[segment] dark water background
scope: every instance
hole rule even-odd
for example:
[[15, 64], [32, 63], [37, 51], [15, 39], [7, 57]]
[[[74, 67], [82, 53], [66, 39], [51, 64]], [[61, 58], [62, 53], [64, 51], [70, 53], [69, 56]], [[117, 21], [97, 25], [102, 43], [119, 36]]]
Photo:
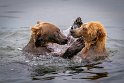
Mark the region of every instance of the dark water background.
[[[122, 0], [67, 0], [0, 0], [0, 83], [64, 83], [77, 83], [75, 82], [82, 83], [123, 83], [124, 79], [124, 39], [123, 35], [124, 31], [124, 1]], [[54, 23], [55, 24], [60, 27], [61, 30], [64, 30], [68, 28], [79, 15], [82, 19], [83, 17], [83, 22], [92, 21], [96, 20], [100, 21], [104, 24], [106, 28], [108, 33], [107, 44], [107, 48], [110, 54], [109, 59], [103, 62], [99, 62], [95, 64], [87, 65], [83, 65], [86, 63], [80, 63], [74, 60], [65, 60], [59, 57], [46, 56], [42, 56], [39, 58], [35, 58], [35, 56], [32, 60], [28, 60], [25, 56], [23, 56], [21, 51], [19, 50], [22, 48], [28, 43], [30, 36], [30, 26], [36, 24], [36, 20], [40, 20]]]

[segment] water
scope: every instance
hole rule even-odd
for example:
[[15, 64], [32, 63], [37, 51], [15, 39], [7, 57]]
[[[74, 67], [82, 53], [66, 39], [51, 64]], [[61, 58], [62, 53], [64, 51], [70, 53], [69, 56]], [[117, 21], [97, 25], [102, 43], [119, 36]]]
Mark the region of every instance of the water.
[[[124, 55], [123, 57], [124, 51], [124, 41], [123, 32], [124, 34], [123, 20], [118, 16], [124, 17], [120, 12], [120, 11], [124, 9], [122, 7], [123, 1], [119, 1], [115, 2], [115, 1], [110, 0], [108, 1], [112, 3], [107, 3], [107, 1], [105, 0], [104, 4], [105, 6], [106, 4], [105, 10], [103, 5], [101, 4], [104, 2], [97, 1], [97, 3], [93, 3], [88, 0], [87, 1], [79, 0], [80, 1], [74, 0], [59, 0], [61, 1], [55, 0], [48, 1], [46, 0], [43, 1], [39, 0], [4, 0], [0, 0], [0, 55], [0, 83], [55, 83], [76, 83], [74, 82], [83, 83], [123, 83], [124, 75]], [[87, 65], [87, 61], [82, 63], [78, 60], [80, 58], [76, 57], [76, 59], [72, 60], [63, 59], [59, 57], [47, 56], [40, 56], [39, 58], [35, 57], [29, 59], [22, 54], [21, 50], [28, 42], [30, 38], [30, 26], [34, 25], [35, 24], [37, 20], [42, 20], [54, 23], [55, 24], [60, 27], [61, 31], [62, 30], [68, 29], [71, 24], [72, 24], [74, 19], [79, 16], [80, 16], [84, 19], [84, 23], [85, 21], [96, 20], [96, 19], [101, 21], [106, 27], [108, 33], [107, 42], [107, 49], [109, 53], [109, 58], [103, 61], [95, 62], [91, 63]], [[114, 10], [113, 6], [118, 6], [118, 10]], [[86, 6], [89, 4], [93, 4], [95, 6]], [[57, 46], [56, 51], [60, 51], [59, 46], [58, 48]], [[90, 13], [88, 12], [92, 12], [92, 16], [88, 14]], [[107, 6], [108, 8], [107, 10], [106, 8]], [[86, 9], [85, 13], [84, 9]], [[99, 3], [99, 5], [96, 4]], [[91, 9], [94, 8], [94, 10]], [[105, 13], [100, 13], [103, 12]]]

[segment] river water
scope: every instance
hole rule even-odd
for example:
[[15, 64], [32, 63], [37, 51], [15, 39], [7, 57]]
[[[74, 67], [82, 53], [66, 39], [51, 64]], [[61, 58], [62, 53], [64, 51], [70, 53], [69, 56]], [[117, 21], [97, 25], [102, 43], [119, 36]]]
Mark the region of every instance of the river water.
[[[122, 15], [123, 11], [123, 0], [116, 1], [110, 0], [98, 1], [100, 0], [94, 0], [94, 3], [89, 0], [85, 1], [85, 0], [34, 0], [0, 0], [0, 83], [64, 83], [100, 83], [123, 83], [124, 79], [124, 39], [123, 35], [124, 31], [123, 20], [124, 16]], [[60, 27], [61, 31], [68, 29], [69, 27], [79, 15], [82, 19], [83, 17], [83, 22], [85, 22], [93, 20], [98, 20], [100, 21], [104, 24], [108, 34], [107, 40], [107, 44], [106, 46], [109, 53], [109, 57], [104, 61], [101, 62], [91, 63], [87, 66], [85, 62], [82, 63], [78, 61], [78, 58], [74, 60], [69, 60], [63, 59], [59, 57], [47, 56], [44, 55], [39, 57], [40, 58], [34, 57], [31, 59], [26, 58], [22, 53], [21, 50], [28, 42], [30, 38], [30, 26], [35, 25], [37, 20], [41, 20], [53, 23], [59, 27]], [[56, 50], [62, 50], [58, 48], [60, 47], [56, 47]]]

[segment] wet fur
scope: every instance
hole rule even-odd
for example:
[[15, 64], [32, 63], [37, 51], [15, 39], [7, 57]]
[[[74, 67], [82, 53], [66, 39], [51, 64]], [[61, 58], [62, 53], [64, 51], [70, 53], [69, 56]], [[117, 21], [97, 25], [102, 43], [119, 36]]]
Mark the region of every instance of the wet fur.
[[[81, 36], [80, 38], [76, 39], [76, 41], [72, 40], [74, 41], [73, 43], [72, 41], [70, 46], [65, 52], [62, 56], [64, 58], [71, 59], [75, 56], [83, 49], [85, 45], [84, 44], [84, 40]], [[70, 31], [71, 32], [71, 30], [73, 30], [77, 28], [81, 27], [81, 26], [83, 23], [81, 18], [79, 17], [78, 16], [72, 25]], [[70, 34], [72, 33], [69, 33], [68, 37], [70, 40], [71, 37], [69, 36], [73, 36]]]
[[59, 28], [52, 24], [51, 23], [41, 22], [38, 21], [36, 25], [31, 27], [31, 31], [32, 31], [30, 40], [28, 44], [23, 48], [23, 52], [27, 52], [35, 55], [40, 55], [38, 54], [43, 55], [47, 53], [50, 53], [52, 50], [48, 48], [48, 44], [51, 43], [55, 43], [60, 44], [62, 45], [67, 43], [67, 38], [61, 33]]
[[107, 33], [103, 25], [99, 22], [98, 22], [92, 21], [94, 22], [89, 22], [82, 25], [81, 27], [74, 30], [72, 30], [72, 35], [77, 38], [78, 37], [83, 37], [85, 45], [86, 46], [82, 49], [82, 53], [81, 57], [84, 58], [85, 58], [91, 55], [95, 55], [99, 56], [97, 55], [102, 55], [106, 54], [106, 46], [105, 48], [106, 41]]

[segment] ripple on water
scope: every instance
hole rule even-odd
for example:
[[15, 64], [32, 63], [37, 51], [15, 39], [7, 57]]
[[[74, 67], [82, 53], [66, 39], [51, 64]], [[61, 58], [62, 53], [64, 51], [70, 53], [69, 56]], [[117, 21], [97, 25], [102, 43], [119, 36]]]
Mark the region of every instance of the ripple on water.
[[[55, 79], [59, 77], [62, 77], [63, 79], [66, 77], [67, 77], [66, 79], [70, 78], [73, 79], [85, 79], [96, 80], [101, 78], [108, 77], [108, 72], [106, 71], [101, 71], [99, 70], [104, 70], [104, 67], [98, 65], [104, 61], [100, 61], [92, 63], [80, 62], [74, 61], [74, 59], [72, 60], [64, 59], [60, 57], [56, 57], [48, 55], [49, 56], [44, 55], [38, 56], [40, 57], [35, 57], [32, 55], [29, 56], [33, 56], [33, 59], [32, 57], [29, 61], [29, 57], [25, 62], [32, 67], [29, 70], [31, 73], [32, 80], [50, 80]], [[99, 71], [94, 71], [94, 69], [96, 69]]]
[[[16, 74], [18, 74], [18, 76], [24, 76], [21, 74], [25, 73], [23, 71], [23, 67], [24, 65], [25, 72], [29, 73], [29, 80], [30, 78], [33, 80], [46, 80], [61, 79], [65, 80], [70, 79], [76, 79], [81, 80], [79, 79], [92, 80], [97, 80], [103, 78], [111, 78], [111, 77], [115, 78], [119, 75], [118, 74], [122, 76], [121, 72], [123, 72], [124, 67], [119, 68], [117, 68], [121, 65], [116, 63], [117, 62], [112, 62], [108, 60], [92, 61], [94, 62], [90, 63], [86, 61], [81, 61], [82, 59], [78, 56], [71, 60], [60, 58], [62, 57], [55, 57], [48, 54], [49, 55], [42, 55], [38, 57], [36, 57], [33, 55], [29, 54], [23, 55], [21, 51], [21, 44], [22, 46], [26, 42], [22, 41], [27, 39], [26, 38], [28, 38], [27, 30], [16, 30], [12, 32], [11, 31], [9, 32], [4, 33], [4, 32], [1, 33], [2, 41], [5, 37], [6, 39], [4, 43], [6, 44], [0, 44], [3, 46], [0, 46], [0, 53], [4, 55], [3, 58], [0, 59], [0, 63], [3, 63], [1, 64], [0, 64], [3, 68], [4, 69], [5, 68], [6, 71], [3, 72], [1, 69], [2, 75], [6, 76], [5, 73], [4, 73], [5, 72], [9, 74], [10, 71], [12, 72], [11, 75], [15, 72], [13, 78], [16, 78]], [[118, 54], [120, 50], [118, 48], [120, 45], [117, 43], [122, 44], [123, 41], [110, 40], [108, 44], [112, 45], [110, 46], [108, 46], [108, 51], [110, 59], [113, 57], [118, 58], [114, 56]], [[62, 46], [53, 45], [52, 48], [55, 49], [55, 52], [63, 52], [64, 50], [61, 51], [61, 49], [66, 49], [66, 46], [65, 48]], [[112, 47], [116, 44], [117, 45], [119, 46], [117, 47]], [[18, 37], [18, 40], [15, 45], [15, 42], [17, 39]], [[6, 65], [4, 64], [9, 64], [5, 67], [4, 66]], [[11, 56], [6, 56], [8, 54]], [[114, 43], [111, 44], [113, 41]], [[29, 57], [26, 56], [30, 55], [29, 56]], [[8, 70], [6, 70], [6, 69], [10, 69]], [[18, 48], [20, 49], [16, 49], [17, 48]], [[107, 65], [110, 64], [112, 65]], [[24, 36], [24, 40], [23, 38]], [[18, 46], [19, 44], [20, 46]], [[118, 64], [119, 66], [117, 66]], [[26, 34], [26, 37], [25, 36]], [[17, 70], [19, 71], [16, 71]], [[112, 75], [114, 76], [111, 76]]]

